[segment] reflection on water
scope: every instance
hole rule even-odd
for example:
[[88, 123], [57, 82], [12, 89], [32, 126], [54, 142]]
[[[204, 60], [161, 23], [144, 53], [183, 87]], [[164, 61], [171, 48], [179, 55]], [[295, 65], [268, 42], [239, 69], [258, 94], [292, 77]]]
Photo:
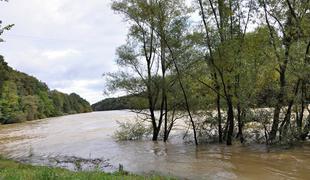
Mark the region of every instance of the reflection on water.
[[186, 144], [176, 141], [165, 144], [161, 142], [156, 143], [147, 141], [133, 142], [115, 142], [111, 136], [117, 127], [116, 121], [120, 121], [131, 120], [135, 118], [135, 114], [124, 111], [112, 111], [110, 112], [97, 112], [85, 114], [67, 116], [20, 124], [0, 126], [0, 154], [18, 159], [26, 159], [35, 164], [47, 164], [49, 157], [70, 156], [74, 156], [82, 158], [96, 158], [109, 159], [109, 163], [114, 167], [118, 167], [118, 164], [123, 164], [126, 170], [139, 173], [159, 172], [165, 175], [170, 175], [190, 179], [304, 179], [310, 179], [310, 146], [309, 144], [293, 149], [268, 152], [265, 146], [259, 145], [244, 147], [237, 145], [230, 147], [223, 145], [207, 145], [196, 147], [190, 144]]

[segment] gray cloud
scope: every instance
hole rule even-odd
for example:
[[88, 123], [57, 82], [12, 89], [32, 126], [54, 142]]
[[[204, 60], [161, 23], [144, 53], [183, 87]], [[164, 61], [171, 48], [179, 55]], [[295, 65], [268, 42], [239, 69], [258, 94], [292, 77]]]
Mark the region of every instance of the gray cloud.
[[8, 63], [16, 69], [30, 74], [35, 76], [48, 84], [51, 88], [61, 90], [68, 93], [75, 92], [79, 94], [91, 102], [96, 102], [103, 98], [102, 92], [104, 88], [104, 82], [101, 75], [106, 72], [112, 71], [116, 69], [114, 62], [115, 56], [115, 49], [125, 42], [127, 29], [122, 19], [111, 10], [109, 0], [50, 0], [46, 1], [38, 0], [12, 0], [8, 3], [1, 3], [0, 8], [0, 17], [4, 24], [13, 23], [17, 25], [3, 36], [6, 42], [0, 44], [0, 54], [4, 55]]

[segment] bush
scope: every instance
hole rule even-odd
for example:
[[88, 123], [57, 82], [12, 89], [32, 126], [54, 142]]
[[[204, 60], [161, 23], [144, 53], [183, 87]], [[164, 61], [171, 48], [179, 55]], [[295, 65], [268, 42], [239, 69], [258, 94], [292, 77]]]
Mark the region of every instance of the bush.
[[150, 128], [146, 127], [146, 125], [142, 122], [137, 120], [134, 122], [116, 122], [119, 124], [119, 128], [118, 129], [114, 134], [114, 138], [120, 141], [135, 140], [140, 140], [147, 136], [151, 133]]

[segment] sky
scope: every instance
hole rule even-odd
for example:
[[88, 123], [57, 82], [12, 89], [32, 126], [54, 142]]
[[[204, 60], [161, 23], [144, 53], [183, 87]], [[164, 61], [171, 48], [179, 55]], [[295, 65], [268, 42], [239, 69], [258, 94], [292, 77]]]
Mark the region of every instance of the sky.
[[6, 42], [0, 44], [0, 54], [4, 56], [9, 65], [15, 69], [31, 75], [48, 84], [51, 89], [55, 89], [67, 93], [76, 92], [92, 104], [107, 97], [103, 93], [105, 86], [104, 78], [102, 76], [103, 73], [112, 72], [117, 70], [115, 59], [115, 49], [126, 42], [127, 27], [121, 16], [114, 13], [110, 8], [111, 0], [105, 0], [10, 0], [9, 3], [0, 1], [0, 18], [4, 25], [9, 24], [15, 24], [14, 28], [10, 31], [6, 32], [2, 37]]

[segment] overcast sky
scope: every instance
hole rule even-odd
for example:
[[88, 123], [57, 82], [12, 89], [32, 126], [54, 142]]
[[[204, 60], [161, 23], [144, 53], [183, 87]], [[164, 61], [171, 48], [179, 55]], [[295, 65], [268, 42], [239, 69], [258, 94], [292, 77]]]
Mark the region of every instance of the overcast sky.
[[47, 83], [50, 88], [68, 93], [75, 92], [92, 103], [96, 102], [103, 99], [104, 81], [102, 74], [106, 72], [111, 72], [116, 70], [115, 59], [115, 49], [119, 46], [125, 43], [127, 30], [126, 26], [119, 15], [116, 15], [110, 8], [111, 0], [10, 0], [10, 3], [0, 2], [0, 19], [4, 24], [14, 23], [16, 26], [10, 31], [5, 33], [2, 37], [6, 42], [0, 44], [0, 54], [4, 56], [9, 65], [18, 70], [27, 73], [36, 77], [40, 80]]

